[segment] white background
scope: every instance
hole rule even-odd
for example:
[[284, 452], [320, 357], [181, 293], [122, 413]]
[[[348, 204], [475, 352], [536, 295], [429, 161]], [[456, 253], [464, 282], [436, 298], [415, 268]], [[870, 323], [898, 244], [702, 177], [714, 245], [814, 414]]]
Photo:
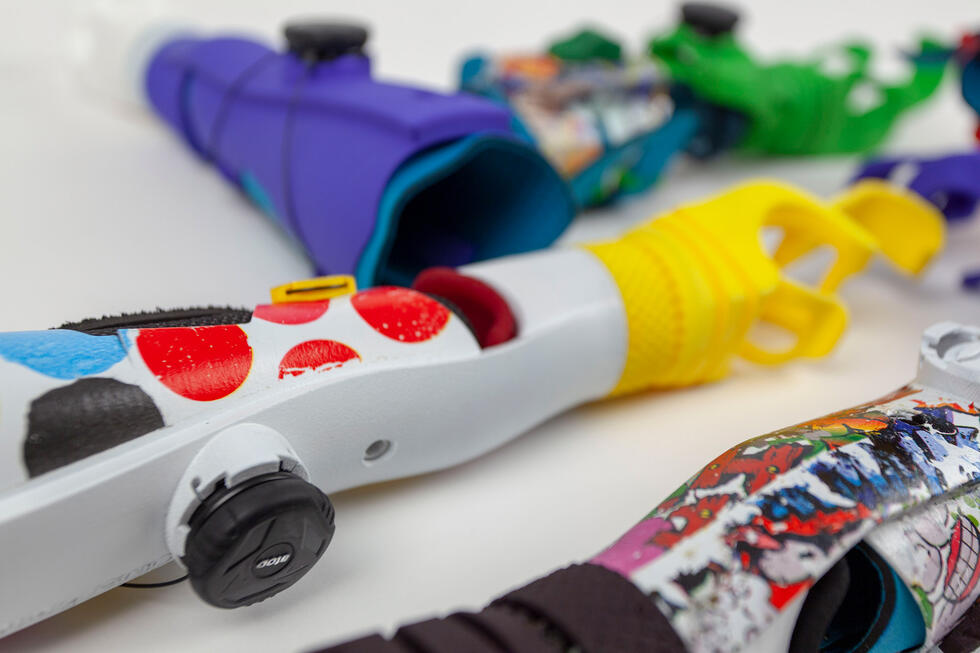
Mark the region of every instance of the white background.
[[[499, 451], [452, 470], [336, 495], [337, 535], [323, 561], [291, 591], [251, 608], [225, 612], [202, 605], [186, 584], [163, 590], [117, 589], [0, 642], [0, 650], [302, 650], [461, 607], [477, 607], [505, 590], [574, 560], [584, 559], [612, 541], [710, 458], [744, 438], [881, 395], [914, 375], [919, 332], [929, 323], [944, 319], [980, 322], [980, 296], [958, 293], [958, 273], [969, 264], [980, 268], [980, 220], [951, 234], [950, 248], [921, 283], [910, 283], [880, 264], [842, 291], [852, 313], [852, 327], [833, 356], [772, 370], [741, 366], [722, 383], [682, 391], [647, 394], [582, 408], [554, 419]], [[69, 319], [142, 308], [208, 304], [252, 305], [266, 300], [268, 287], [309, 275], [310, 268], [300, 252], [212, 171], [195, 161], [181, 143], [146, 111], [106, 99], [70, 61], [89, 4], [2, 2], [0, 12], [0, 330], [43, 329]], [[497, 50], [540, 48], [548, 38], [589, 20], [605, 26], [637, 50], [654, 30], [673, 21], [674, 3], [618, 0], [533, 2], [512, 0], [476, 3], [458, 1], [230, 2], [172, 4], [189, 22], [208, 27], [244, 27], [274, 39], [281, 20], [295, 15], [350, 15], [373, 25], [370, 47], [379, 77], [413, 80], [449, 89], [459, 54], [482, 44]], [[980, 21], [974, 0], [832, 1], [806, 3], [769, 0], [743, 4], [742, 39], [763, 56], [806, 53], [848, 35], [867, 35], [879, 48], [883, 73], [900, 71], [894, 55], [925, 28], [948, 41]], [[570, 241], [613, 235], [649, 215], [752, 176], [778, 176], [827, 197], [842, 186], [857, 163], [851, 156], [808, 160], [724, 160], [705, 165], [677, 164], [654, 193], [580, 219], [566, 237]], [[959, 98], [953, 75], [936, 99], [902, 123], [889, 143], [889, 151], [938, 154], [972, 147], [973, 118]], [[0, 551], [0, 583], [10, 553]]]

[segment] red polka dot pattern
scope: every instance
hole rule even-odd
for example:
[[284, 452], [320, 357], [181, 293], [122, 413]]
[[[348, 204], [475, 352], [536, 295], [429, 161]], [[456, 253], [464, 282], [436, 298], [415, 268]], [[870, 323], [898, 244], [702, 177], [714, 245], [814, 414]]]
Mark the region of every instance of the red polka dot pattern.
[[245, 332], [235, 324], [222, 326], [165, 328], [141, 330], [137, 335], [136, 344], [142, 358], [152, 373], [167, 387], [180, 396], [197, 401], [212, 401], [226, 397], [242, 385], [248, 376], [252, 364], [253, 352]]
[[342, 343], [331, 340], [311, 340], [299, 344], [289, 350], [282, 360], [279, 367], [279, 380], [289, 376], [299, 376], [311, 371], [322, 372], [337, 368], [349, 361], [360, 358], [359, 354], [352, 348]]
[[397, 287], [379, 287], [357, 293], [351, 300], [353, 306], [358, 313], [374, 330], [391, 339], [407, 343], [423, 342], [437, 336], [445, 327], [449, 319], [450, 311], [438, 302], [423, 294], [409, 289]]
[[329, 306], [329, 300], [312, 302], [302, 302], [275, 304], [258, 305], [253, 312], [254, 317], [271, 323], [289, 325], [309, 323], [324, 315]]

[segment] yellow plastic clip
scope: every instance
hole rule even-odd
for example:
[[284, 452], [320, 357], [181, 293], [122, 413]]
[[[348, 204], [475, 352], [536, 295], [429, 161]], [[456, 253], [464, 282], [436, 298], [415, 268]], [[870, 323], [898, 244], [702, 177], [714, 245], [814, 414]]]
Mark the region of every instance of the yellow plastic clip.
[[292, 282], [270, 289], [270, 295], [273, 304], [320, 301], [357, 292], [356, 282], [353, 276], [347, 275], [333, 275]]
[[[777, 364], [800, 356], [815, 357], [828, 354], [847, 326], [847, 311], [833, 292], [846, 278], [862, 270], [875, 253], [882, 253], [904, 272], [917, 274], [942, 246], [944, 223], [936, 209], [913, 194], [880, 182], [860, 182], [830, 204], [823, 202], [789, 186], [765, 181], [739, 186], [717, 197], [674, 210], [631, 231], [617, 241], [585, 246], [605, 264], [619, 287], [627, 315], [629, 346], [625, 367], [613, 395], [649, 387], [679, 386], [716, 379], [726, 374], [734, 354], [760, 364]], [[822, 245], [834, 249], [835, 258], [816, 289], [784, 277], [782, 267]], [[750, 341], [748, 332], [758, 321], [774, 325], [796, 337], [791, 347], [778, 350]], [[762, 230], [767, 227], [781, 228], [784, 236], [772, 257], [763, 245]]]

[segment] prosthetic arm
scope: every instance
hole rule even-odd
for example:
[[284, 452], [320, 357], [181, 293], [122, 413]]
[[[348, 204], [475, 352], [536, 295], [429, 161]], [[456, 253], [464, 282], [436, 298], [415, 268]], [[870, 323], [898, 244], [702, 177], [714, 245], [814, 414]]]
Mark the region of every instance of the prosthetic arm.
[[[292, 585], [320, 559], [334, 533], [333, 510], [325, 493], [455, 465], [499, 446], [562, 410], [612, 394], [693, 384], [723, 377], [734, 355], [767, 365], [828, 352], [844, 330], [847, 315], [833, 291], [879, 251], [910, 274], [921, 268], [942, 244], [942, 218], [915, 195], [871, 181], [826, 204], [786, 186], [764, 182], [739, 187], [717, 197], [683, 206], [610, 242], [515, 256], [454, 269], [433, 267], [419, 274], [411, 289], [387, 286], [356, 292], [350, 277], [329, 277], [276, 288], [273, 303], [245, 309], [189, 309], [85, 320], [54, 330], [0, 334], [0, 550], [25, 552], [29, 563], [6, 568], [0, 588], [0, 635], [17, 630], [175, 559], [186, 568], [195, 591], [210, 604], [229, 608], [265, 599]], [[780, 266], [818, 245], [829, 245], [837, 256], [817, 289], [784, 278]], [[762, 319], [794, 333], [795, 345], [778, 351], [746, 338], [750, 327]], [[781, 226], [786, 236], [771, 258], [758, 233], [765, 226]]]
[[688, 86], [698, 98], [741, 114], [748, 124], [738, 147], [750, 152], [782, 154], [808, 154], [866, 151], [881, 143], [900, 114], [929, 97], [941, 83], [948, 58], [939, 44], [924, 39], [920, 44], [920, 53], [909, 59], [913, 69], [907, 82], [890, 85], [871, 78], [868, 70], [871, 53], [866, 45], [854, 43], [804, 62], [759, 63], [739, 45], [733, 33], [738, 16], [725, 8], [708, 3], [683, 4], [681, 24], [672, 31], [651, 39], [648, 52], [665, 67], [673, 81]]
[[252, 39], [231, 37], [204, 38], [175, 33], [152, 50], [144, 69], [145, 92], [154, 110], [201, 158], [210, 163], [306, 249], [320, 274], [353, 274], [361, 286], [383, 283], [409, 284], [420, 269], [436, 265], [458, 266], [469, 262], [547, 247], [564, 230], [577, 210], [564, 182], [535, 149], [511, 131], [509, 111], [491, 101], [464, 94], [451, 95], [373, 80], [365, 50], [366, 30], [353, 25], [307, 22], [286, 25], [287, 50], [280, 53]]

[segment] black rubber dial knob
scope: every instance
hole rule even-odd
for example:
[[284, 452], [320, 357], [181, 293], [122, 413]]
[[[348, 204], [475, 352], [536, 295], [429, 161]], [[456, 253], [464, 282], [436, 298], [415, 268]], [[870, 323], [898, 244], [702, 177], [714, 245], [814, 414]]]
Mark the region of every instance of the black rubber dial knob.
[[334, 510], [327, 496], [313, 485], [288, 472], [276, 472], [258, 476], [230, 488], [220, 487], [200, 505], [190, 518], [183, 563], [187, 568], [192, 587], [203, 600], [218, 607], [233, 608], [256, 603], [289, 587], [301, 578], [319, 560], [334, 534]]
[[711, 3], [690, 2], [683, 4], [681, 9], [682, 21], [704, 35], [709, 37], [713, 37], [732, 32], [739, 18], [739, 13], [727, 7]]
[[303, 59], [310, 62], [328, 61], [347, 54], [363, 54], [368, 32], [364, 27], [353, 24], [323, 21], [298, 21], [289, 23], [283, 28], [289, 51]]

